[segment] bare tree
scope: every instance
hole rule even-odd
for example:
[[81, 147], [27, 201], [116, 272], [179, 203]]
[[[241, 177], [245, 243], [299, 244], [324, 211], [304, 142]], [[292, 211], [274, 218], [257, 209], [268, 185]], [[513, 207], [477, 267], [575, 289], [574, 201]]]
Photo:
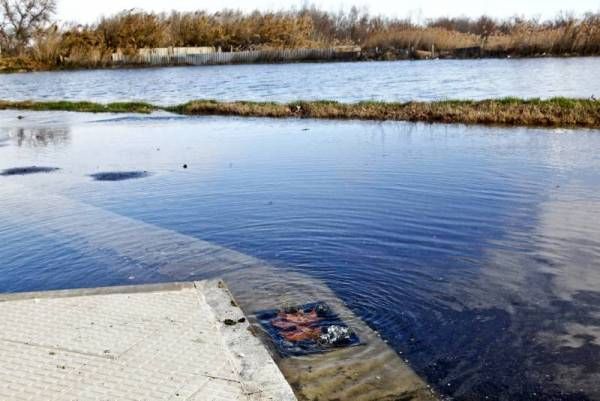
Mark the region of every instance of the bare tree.
[[56, 9], [56, 0], [0, 0], [0, 39], [4, 44], [10, 48], [20, 51], [28, 45], [35, 33], [42, 29], [50, 20]]

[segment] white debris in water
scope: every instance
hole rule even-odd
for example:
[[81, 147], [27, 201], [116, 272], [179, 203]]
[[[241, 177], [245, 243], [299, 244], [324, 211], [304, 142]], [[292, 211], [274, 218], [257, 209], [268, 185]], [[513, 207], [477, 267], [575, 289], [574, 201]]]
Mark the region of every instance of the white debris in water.
[[327, 327], [327, 331], [320, 336], [320, 341], [326, 344], [335, 345], [341, 344], [347, 342], [351, 340], [352, 332], [349, 328], [335, 325]]

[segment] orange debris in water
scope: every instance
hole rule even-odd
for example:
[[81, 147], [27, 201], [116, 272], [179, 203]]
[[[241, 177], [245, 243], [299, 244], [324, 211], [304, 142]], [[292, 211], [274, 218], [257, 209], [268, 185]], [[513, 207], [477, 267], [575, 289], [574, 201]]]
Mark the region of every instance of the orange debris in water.
[[282, 334], [284, 338], [288, 341], [295, 342], [310, 340], [316, 340], [320, 338], [321, 332], [321, 328], [315, 328], [298, 326], [295, 330], [284, 332]]
[[320, 320], [315, 309], [308, 312], [301, 311], [293, 313], [280, 312], [271, 322], [273, 326], [282, 330], [282, 336], [288, 341], [294, 342], [318, 339], [321, 334], [321, 329], [319, 328], [311, 327], [317, 324]]

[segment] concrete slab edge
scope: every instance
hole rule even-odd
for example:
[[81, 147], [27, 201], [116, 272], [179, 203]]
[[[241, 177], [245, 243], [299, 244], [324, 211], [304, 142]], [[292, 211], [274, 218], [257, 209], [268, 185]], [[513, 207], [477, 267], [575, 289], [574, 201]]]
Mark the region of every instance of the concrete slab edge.
[[99, 295], [120, 294], [129, 294], [153, 292], [178, 291], [178, 290], [195, 287], [195, 282], [180, 282], [138, 285], [89, 288], [73, 289], [46, 291], [29, 292], [0, 294], [0, 302], [5, 302], [34, 299], [62, 298]]
[[[233, 362], [242, 378], [243, 389], [249, 401], [297, 401], [297, 397], [265, 345], [259, 338], [255, 336], [249, 321], [229, 290], [226, 284], [221, 280], [212, 280], [210, 281], [196, 282], [196, 287], [203, 296], [221, 323], [221, 335], [227, 347], [232, 353]], [[231, 325], [224, 325], [225, 319], [238, 323]]]

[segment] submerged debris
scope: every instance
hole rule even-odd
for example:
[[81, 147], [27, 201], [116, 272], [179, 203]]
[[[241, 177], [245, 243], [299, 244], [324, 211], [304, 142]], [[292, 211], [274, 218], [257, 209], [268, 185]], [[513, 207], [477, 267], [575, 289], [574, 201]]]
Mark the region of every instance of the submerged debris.
[[323, 344], [338, 346], [346, 344], [351, 342], [352, 338], [353, 332], [350, 328], [336, 325], [328, 326], [326, 330], [319, 338], [319, 341]]
[[274, 310], [259, 312], [257, 316], [261, 324], [271, 337], [283, 356], [303, 355], [328, 351], [340, 347], [359, 345], [360, 341], [355, 332], [346, 325], [331, 309], [325, 302], [320, 302], [301, 306], [286, 306], [279, 310]]
[[227, 326], [234, 326], [238, 324], [241, 324], [246, 322], [246, 318], [244, 317], [242, 317], [236, 320], [230, 319], [226, 319], [222, 322]]
[[48, 167], [31, 166], [27, 167], [22, 167], [12, 168], [6, 169], [0, 172], [0, 176], [8, 176], [25, 175], [41, 173], [48, 173], [56, 171], [61, 169], [54, 167]]
[[89, 175], [95, 180], [98, 181], [120, 181], [132, 179], [138, 179], [147, 177], [151, 175], [148, 171], [127, 171], [125, 172], [102, 172]]

